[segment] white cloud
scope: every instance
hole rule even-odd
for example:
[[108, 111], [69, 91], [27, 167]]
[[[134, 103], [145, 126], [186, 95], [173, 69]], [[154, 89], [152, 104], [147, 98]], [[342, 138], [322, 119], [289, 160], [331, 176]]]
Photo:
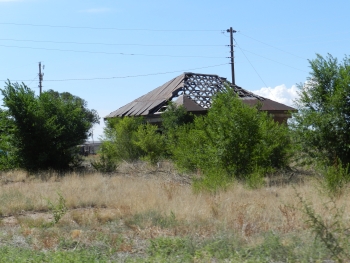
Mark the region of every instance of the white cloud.
[[109, 12], [112, 10], [109, 8], [92, 8], [88, 9], [81, 10], [78, 12], [87, 13], [104, 13]]
[[298, 89], [294, 84], [291, 88], [287, 88], [284, 84], [277, 86], [274, 88], [268, 87], [264, 87], [258, 90], [252, 91], [254, 93], [263, 97], [282, 103], [289, 106], [293, 106], [294, 104], [294, 100], [299, 97], [298, 96]]

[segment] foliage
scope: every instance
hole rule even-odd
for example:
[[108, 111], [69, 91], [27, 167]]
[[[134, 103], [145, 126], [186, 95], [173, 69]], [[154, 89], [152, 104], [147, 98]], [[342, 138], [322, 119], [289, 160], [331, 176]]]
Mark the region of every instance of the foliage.
[[191, 240], [182, 238], [174, 238], [160, 237], [149, 241], [150, 245], [148, 249], [148, 253], [157, 261], [159, 260], [163, 261], [164, 260], [173, 258], [177, 258], [176, 262], [188, 262], [192, 261], [194, 250], [193, 246], [191, 246]]
[[187, 112], [184, 106], [182, 105], [177, 105], [173, 102], [169, 102], [166, 111], [163, 112], [161, 116], [162, 120], [162, 127], [163, 131], [167, 132], [168, 131], [175, 130], [179, 127], [185, 124], [193, 122], [194, 117], [193, 114]]
[[111, 118], [106, 121], [106, 126], [104, 130], [104, 141], [102, 144], [100, 152], [108, 162], [115, 163], [119, 162], [123, 160], [128, 161], [133, 161], [139, 159], [143, 155], [143, 151], [139, 146], [134, 143], [137, 137], [137, 131], [140, 125], [142, 125], [144, 121], [143, 118], [131, 117], [126, 117], [122, 118]]
[[170, 144], [169, 149], [171, 150], [172, 158], [175, 162], [176, 166], [181, 170], [188, 171], [195, 171], [202, 168], [201, 164], [205, 164], [206, 159], [210, 163], [210, 157], [208, 154], [207, 139], [205, 131], [203, 124], [204, 124], [203, 117], [196, 117], [193, 124], [188, 124], [178, 127], [174, 134], [177, 136], [176, 142]]
[[14, 140], [14, 135], [13, 135], [15, 127], [9, 115], [8, 111], [1, 109], [0, 110], [0, 164], [0, 170], [6, 170], [15, 169], [17, 166], [17, 158], [16, 158], [14, 145], [10, 142]]
[[245, 177], [245, 184], [247, 188], [252, 189], [256, 189], [260, 188], [265, 185], [264, 176], [268, 172], [264, 169], [260, 168], [261, 169], [257, 168], [255, 170]]
[[263, 242], [258, 242], [254, 245], [248, 244], [235, 235], [228, 233], [215, 237], [211, 239], [199, 240], [187, 237], [183, 238], [165, 237], [160, 237], [151, 239], [147, 252], [148, 256], [137, 262], [238, 262], [259, 262], [263, 263], [274, 262], [323, 262], [322, 259], [328, 259], [318, 241], [313, 242], [310, 240], [306, 243], [298, 238], [293, 238], [287, 242], [280, 237], [277, 233], [268, 232], [263, 235]]
[[0, 158], [2, 168], [12, 167], [16, 166], [27, 170], [34, 171], [47, 169], [60, 170], [67, 170], [72, 163], [76, 162], [77, 156], [77, 145], [81, 144], [87, 139], [89, 130], [94, 123], [98, 123], [99, 118], [96, 111], [87, 109], [87, 104], [84, 100], [69, 93], [59, 93], [51, 90], [42, 93], [39, 97], [35, 96], [34, 92], [24, 84], [7, 82], [5, 88], [1, 90], [3, 97], [3, 105], [6, 109], [1, 111], [0, 118], [0, 125], [2, 130], [1, 137], [1, 146], [7, 154], [7, 158]]
[[332, 166], [322, 165], [318, 165], [320, 166], [318, 169], [323, 177], [321, 183], [326, 193], [331, 197], [340, 197], [343, 193], [347, 186], [350, 181], [349, 167], [349, 163], [345, 166], [342, 165], [340, 160], [338, 163]]
[[191, 113], [188, 113], [183, 105], [178, 105], [172, 102], [169, 102], [166, 111], [163, 112], [161, 116], [162, 122], [161, 127], [161, 131], [164, 136], [166, 151], [165, 153], [166, 157], [171, 159], [173, 157], [172, 152], [174, 149], [174, 147], [178, 142], [179, 137], [178, 130], [185, 125], [193, 122], [195, 116]]
[[227, 88], [227, 90], [217, 95], [214, 100], [212, 106], [205, 117], [196, 117], [193, 124], [189, 124], [182, 127], [178, 130], [179, 140], [173, 151], [174, 159], [177, 165], [183, 169], [192, 170], [198, 170], [205, 175], [216, 173], [219, 180], [229, 176], [243, 179], [257, 169], [261, 170], [267, 170], [286, 166], [288, 162], [290, 143], [288, 129], [285, 125], [279, 125], [272, 120], [267, 114], [259, 111], [257, 107], [250, 107], [246, 105], [240, 100], [232, 89]]
[[311, 68], [310, 76], [305, 83], [299, 85], [300, 91], [300, 97], [297, 99], [298, 113], [294, 115], [294, 122], [292, 126], [295, 133], [296, 140], [299, 144], [301, 152], [306, 153], [308, 157], [319, 160], [326, 161], [329, 165], [333, 165], [339, 158], [341, 163], [346, 166], [350, 161], [350, 101], [349, 97], [350, 91], [350, 58], [346, 57], [340, 62], [335, 58], [329, 55], [325, 58], [318, 54], [316, 59], [309, 61]]
[[94, 169], [102, 173], [111, 173], [115, 172], [118, 166], [117, 162], [115, 161], [114, 160], [114, 156], [110, 154], [114, 151], [112, 151], [105, 148], [108, 147], [110, 147], [112, 145], [108, 143], [104, 143], [101, 147], [100, 151], [99, 160], [97, 161], [91, 161], [91, 164]]
[[56, 205], [52, 203], [49, 199], [47, 200], [48, 204], [48, 207], [51, 212], [53, 216], [53, 220], [51, 223], [51, 225], [57, 224], [62, 217], [64, 216], [68, 209], [67, 210], [66, 202], [65, 198], [61, 195], [63, 194], [58, 193], [59, 199], [57, 204]]
[[140, 147], [140, 148], [144, 153], [143, 158], [148, 161], [152, 164], [156, 164], [165, 154], [165, 141], [164, 137], [159, 132], [157, 126], [147, 123], [139, 126], [137, 131], [135, 140], [133, 144]]
[[349, 249], [348, 229], [344, 224], [344, 213], [343, 209], [337, 207], [336, 203], [332, 198], [329, 203], [324, 203], [323, 205], [329, 216], [327, 219], [323, 216], [316, 213], [311, 204], [304, 200], [301, 195], [298, 193], [296, 193], [302, 207], [302, 211], [306, 217], [306, 222], [313, 232], [316, 238], [320, 240], [325, 246], [331, 254], [333, 258], [340, 262], [344, 262], [344, 260], [350, 258]]
[[99, 163], [93, 163], [94, 167], [101, 170], [106, 169], [114, 169], [114, 165], [122, 160], [129, 161], [134, 161], [143, 158], [153, 164], [157, 163], [165, 154], [165, 142], [164, 137], [160, 133], [157, 126], [144, 122], [143, 118], [133, 117], [125, 117], [123, 118], [115, 118], [107, 120], [107, 124], [104, 132], [105, 140], [102, 145], [100, 153], [101, 155], [101, 159]]
[[199, 192], [209, 192], [213, 194], [217, 194], [218, 193], [222, 190], [226, 190], [232, 183], [233, 181], [231, 177], [227, 175], [226, 171], [223, 169], [213, 167], [213, 168], [209, 170], [207, 169], [206, 168], [204, 176], [202, 176], [198, 178], [194, 178], [192, 186], [193, 186], [193, 190], [198, 193]]

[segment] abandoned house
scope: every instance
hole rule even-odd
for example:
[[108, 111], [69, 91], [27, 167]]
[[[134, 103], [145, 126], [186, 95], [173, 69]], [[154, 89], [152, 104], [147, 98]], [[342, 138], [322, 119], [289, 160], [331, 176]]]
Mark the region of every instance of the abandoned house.
[[158, 124], [161, 122], [161, 114], [166, 108], [168, 102], [171, 101], [179, 105], [183, 105], [187, 111], [196, 115], [205, 114], [211, 106], [213, 96], [217, 93], [223, 91], [228, 85], [234, 88], [234, 89], [243, 102], [251, 106], [255, 105], [260, 101], [262, 106], [260, 110], [266, 111], [272, 116], [274, 120], [280, 123], [286, 122], [291, 116], [290, 112], [296, 111], [296, 109], [266, 98], [254, 94], [236, 85], [232, 85], [224, 78], [215, 75], [205, 74], [201, 74], [186, 72], [172, 79], [161, 86], [110, 113], [105, 118], [109, 118], [131, 116], [143, 116], [148, 122]]

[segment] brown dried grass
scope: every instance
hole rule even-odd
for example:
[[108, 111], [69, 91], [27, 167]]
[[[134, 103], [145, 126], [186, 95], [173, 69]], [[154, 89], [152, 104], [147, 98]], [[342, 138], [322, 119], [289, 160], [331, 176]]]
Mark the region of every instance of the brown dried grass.
[[[135, 228], [134, 232], [142, 236], [173, 235], [195, 233], [199, 236], [207, 236], [216, 231], [225, 229], [234, 231], [244, 238], [249, 239], [257, 234], [269, 231], [277, 231], [281, 233], [288, 233], [305, 229], [303, 214], [299, 210], [300, 206], [299, 201], [296, 197], [296, 190], [312, 204], [317, 214], [327, 215], [323, 205], [324, 201], [317, 189], [313, 180], [306, 180], [303, 184], [267, 187], [255, 190], [248, 190], [242, 184], [236, 183], [227, 190], [214, 195], [209, 193], [203, 193], [195, 194], [189, 184], [183, 184], [165, 177], [159, 178], [155, 176], [115, 176], [107, 177], [97, 173], [83, 176], [74, 173], [64, 177], [52, 176], [43, 180], [25, 177], [21, 174], [12, 173], [6, 175], [7, 180], [13, 182], [0, 185], [0, 192], [1, 212], [3, 216], [15, 215], [24, 226], [38, 224], [23, 219], [18, 215], [48, 210], [47, 199], [54, 203], [59, 199], [57, 193], [62, 194], [69, 210], [62, 220], [61, 224], [71, 225], [71, 227], [95, 227], [106, 224], [115, 220], [124, 220], [149, 211], [155, 211], [164, 216], [169, 216], [172, 212], [180, 224], [170, 230], [162, 229], [158, 226], [151, 226], [147, 229], [141, 229], [137, 226], [129, 226]], [[350, 211], [350, 204], [345, 201], [350, 197], [347, 192], [343, 198], [338, 200], [339, 206], [343, 206], [347, 215]], [[50, 247], [57, 243], [57, 236], [48, 239], [39, 246]], [[79, 236], [75, 234], [70, 235], [74, 238]], [[21, 178], [19, 182], [16, 178]]]

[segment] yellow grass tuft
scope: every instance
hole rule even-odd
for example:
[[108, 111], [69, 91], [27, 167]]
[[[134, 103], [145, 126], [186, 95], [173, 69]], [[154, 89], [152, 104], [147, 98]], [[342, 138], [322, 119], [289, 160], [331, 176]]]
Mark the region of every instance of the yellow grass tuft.
[[76, 230], [72, 230], [71, 233], [71, 237], [72, 239], [76, 239], [80, 237], [82, 233], [82, 230], [80, 230], [74, 229]]

